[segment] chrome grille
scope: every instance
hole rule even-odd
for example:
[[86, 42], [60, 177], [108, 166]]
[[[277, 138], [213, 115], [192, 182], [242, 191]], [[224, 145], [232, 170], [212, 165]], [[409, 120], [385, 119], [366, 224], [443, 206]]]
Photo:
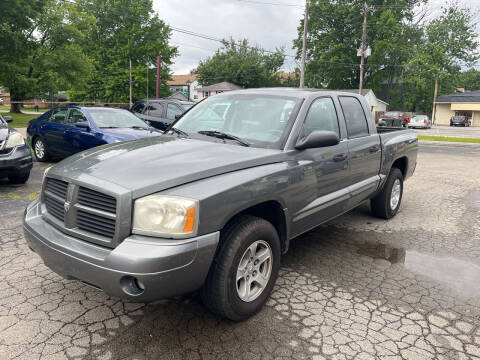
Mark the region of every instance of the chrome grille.
[[84, 187], [80, 187], [78, 195], [78, 204], [89, 207], [114, 214], [116, 211], [116, 199], [110, 196]]

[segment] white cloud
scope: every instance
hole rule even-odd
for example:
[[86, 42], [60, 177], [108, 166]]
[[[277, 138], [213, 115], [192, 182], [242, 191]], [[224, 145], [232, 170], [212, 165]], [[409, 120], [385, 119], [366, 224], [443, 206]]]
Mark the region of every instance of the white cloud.
[[[303, 9], [299, 7], [273, 6], [261, 5], [234, 0], [189, 0], [175, 1], [153, 0], [154, 9], [165, 22], [172, 26], [219, 38], [227, 38], [232, 37], [237, 40], [247, 38], [253, 44], [258, 45], [267, 50], [273, 50], [278, 47], [284, 47], [288, 54], [294, 54], [292, 47], [293, 40], [296, 36], [298, 24], [303, 15]], [[212, 55], [221, 44], [216, 42], [174, 32], [170, 43], [179, 47], [180, 54], [175, 60], [175, 64], [171, 67], [174, 74], [187, 73], [197, 65], [199, 61]], [[278, 2], [303, 5], [304, 0], [279, 0]], [[291, 59], [287, 59], [286, 69], [294, 70], [294, 65]]]

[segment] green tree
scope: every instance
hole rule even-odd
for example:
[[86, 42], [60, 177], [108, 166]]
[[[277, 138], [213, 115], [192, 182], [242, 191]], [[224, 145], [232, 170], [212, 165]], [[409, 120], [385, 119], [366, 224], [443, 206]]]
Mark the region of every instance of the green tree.
[[471, 91], [476, 90], [480, 90], [480, 71], [474, 68], [472, 68], [465, 71], [461, 72], [457, 77], [455, 81], [455, 87], [458, 88], [464, 88]]
[[[308, 34], [307, 39], [306, 84], [310, 87], [338, 89], [349, 88], [359, 88], [359, 58], [356, 50], [361, 47], [362, 27], [363, 19], [362, 12], [363, 2], [348, 0], [312, 0], [309, 10]], [[368, 59], [365, 72], [365, 86], [371, 87], [375, 90], [379, 90], [380, 84], [386, 82], [391, 84], [401, 73], [400, 65], [407, 59], [414, 39], [419, 37], [413, 22], [415, 5], [424, 3], [424, 0], [367, 0], [367, 4], [371, 10], [368, 15], [367, 32], [367, 42], [372, 51], [372, 55]], [[302, 47], [303, 19], [298, 27], [299, 37], [293, 42], [299, 59]]]
[[86, 83], [74, 87], [69, 93], [73, 101], [88, 101], [97, 100], [109, 102], [129, 102], [129, 63], [131, 59], [133, 72], [133, 99], [147, 97], [147, 67], [148, 69], [149, 87], [148, 92], [151, 97], [155, 92], [156, 71], [154, 67], [158, 55], [162, 56], [161, 87], [161, 95], [167, 95], [171, 92], [165, 82], [169, 79], [169, 67], [177, 53], [177, 48], [167, 45], [172, 32], [167, 25], [154, 13], [151, 0], [78, 0], [78, 12], [91, 14], [95, 19], [93, 26], [85, 29], [86, 35], [82, 47], [85, 53], [93, 60], [94, 69], [86, 79]]
[[434, 87], [435, 81], [439, 81], [439, 94], [452, 93], [458, 83], [455, 79], [459, 77], [462, 65], [474, 63], [479, 57], [477, 50], [478, 46], [477, 35], [473, 26], [473, 15], [470, 10], [453, 6], [444, 9], [440, 17], [430, 22], [426, 27], [422, 40], [416, 47], [410, 59], [406, 62], [401, 84], [404, 94], [404, 101], [407, 108], [413, 111], [430, 112], [433, 105]]
[[[12, 101], [11, 112], [20, 112], [20, 104], [16, 103], [46, 91], [52, 92], [64, 89], [81, 80], [81, 76], [89, 70], [90, 63], [79, 47], [78, 42], [82, 35], [70, 19], [72, 4], [54, 0], [40, 0], [36, 1], [20, 0], [1, 0], [0, 5], [0, 12], [2, 16], [0, 20], [0, 66], [2, 70], [0, 74], [0, 83], [9, 89]], [[75, 22], [80, 23], [82, 18], [78, 18]]]
[[207, 85], [225, 81], [230, 82], [248, 88], [255, 88], [281, 85], [281, 81], [277, 73], [283, 64], [285, 59], [284, 52], [280, 49], [272, 53], [268, 53], [261, 49], [256, 47], [250, 46], [247, 39], [237, 42], [231, 39], [223, 42], [224, 47], [216, 51], [216, 53], [212, 56], [201, 62], [195, 71], [199, 74], [199, 80], [202, 84]]

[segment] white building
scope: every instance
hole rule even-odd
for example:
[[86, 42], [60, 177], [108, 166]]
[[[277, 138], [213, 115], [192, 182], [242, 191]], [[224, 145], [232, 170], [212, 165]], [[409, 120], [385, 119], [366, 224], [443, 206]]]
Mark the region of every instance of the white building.
[[229, 91], [237, 90], [242, 89], [242, 87], [228, 82], [223, 82], [211, 85], [202, 87], [198, 89], [200, 97], [200, 100], [213, 95]]
[[198, 75], [196, 74], [185, 74], [183, 75], [172, 75], [172, 80], [167, 81], [167, 85], [169, 86], [172, 93], [175, 93], [179, 91], [183, 93], [191, 101], [198, 101], [202, 99], [199, 95], [198, 88], [200, 88], [200, 85], [197, 79]]

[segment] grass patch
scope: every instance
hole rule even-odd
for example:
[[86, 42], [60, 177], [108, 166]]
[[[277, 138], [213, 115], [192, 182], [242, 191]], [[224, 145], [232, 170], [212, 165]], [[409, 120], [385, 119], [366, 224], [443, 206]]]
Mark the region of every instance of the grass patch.
[[480, 138], [470, 138], [456, 137], [438, 136], [422, 135], [418, 135], [418, 139], [421, 140], [433, 141], [448, 142], [453, 142], [472, 143], [480, 143]]
[[[20, 109], [24, 110], [22, 111], [35, 112], [35, 106], [31, 105], [26, 105]], [[3, 110], [10, 111], [10, 106], [2, 105], [0, 105], [0, 110]], [[44, 113], [50, 110], [49, 108], [39, 108], [38, 112], [40, 113]]]
[[39, 116], [39, 115], [22, 114], [8, 113], [1, 113], [1, 115], [13, 116], [13, 120], [9, 125], [10, 127], [17, 128], [21, 128], [26, 127], [29, 121]]

